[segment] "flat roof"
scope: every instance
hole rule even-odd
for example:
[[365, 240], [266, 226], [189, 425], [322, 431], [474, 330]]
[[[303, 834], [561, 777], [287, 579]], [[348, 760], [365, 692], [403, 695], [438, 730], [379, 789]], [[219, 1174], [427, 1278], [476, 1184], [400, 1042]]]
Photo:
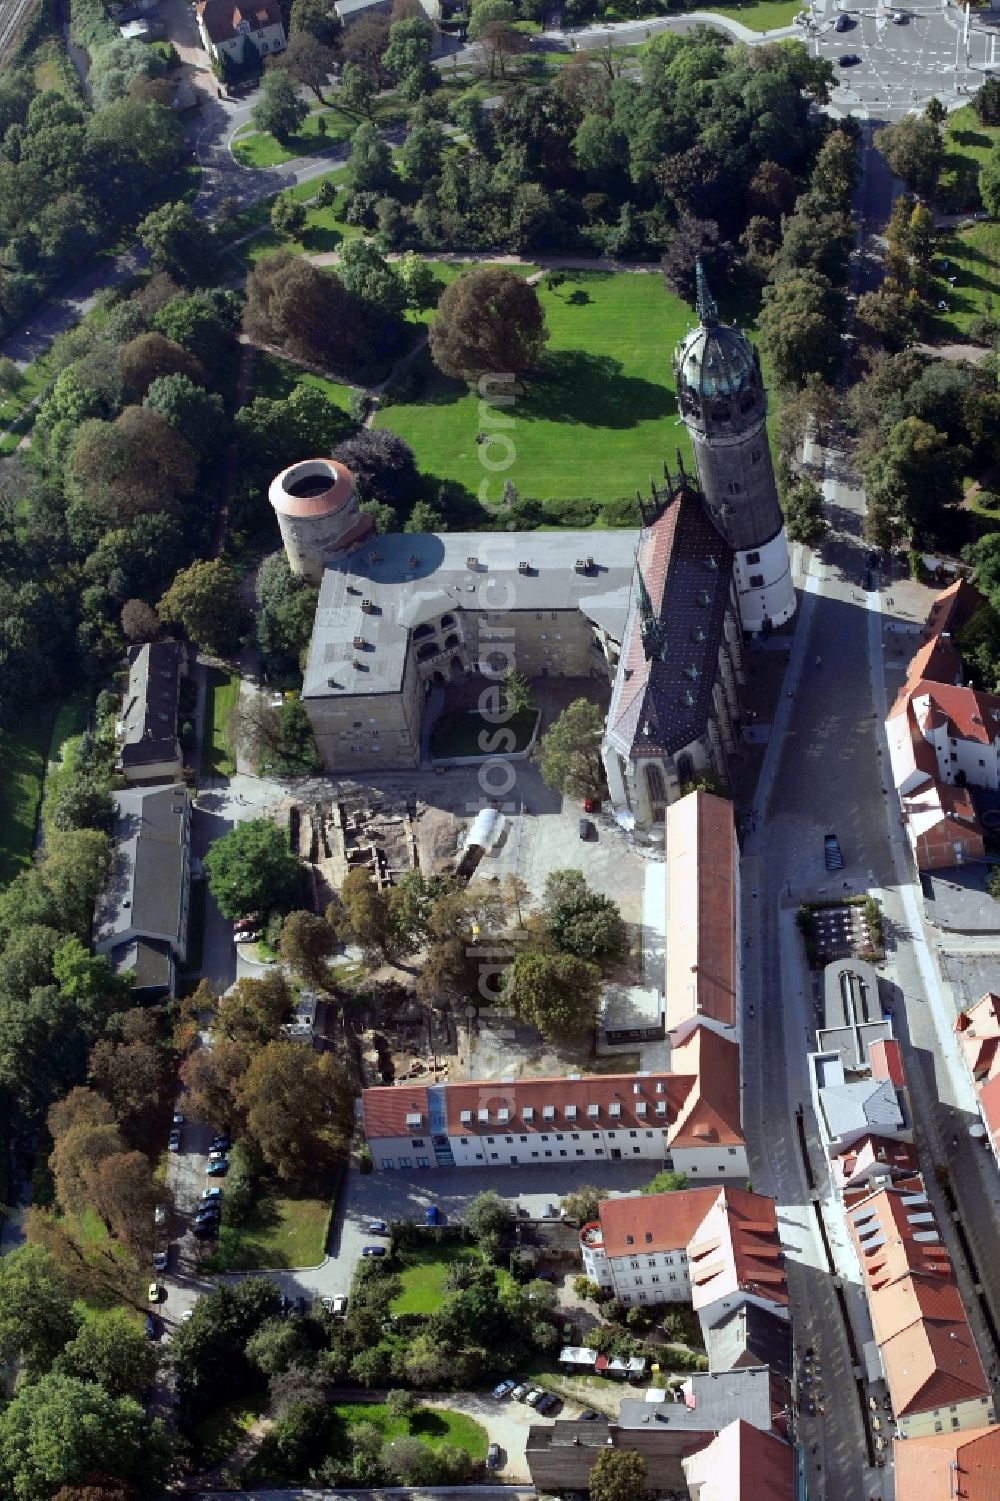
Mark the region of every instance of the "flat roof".
[[[303, 685], [303, 698], [321, 699], [398, 692], [402, 685], [411, 635], [417, 626], [460, 610], [496, 615], [498, 630], [510, 613], [578, 609], [620, 642], [626, 623], [639, 534], [638, 529], [507, 533], [386, 534], [372, 537], [346, 558], [328, 565], [323, 575]], [[575, 560], [593, 558], [586, 572], [575, 569]], [[355, 648], [355, 638], [363, 638], [365, 646]]]
[[688, 1400], [651, 1403], [642, 1399], [622, 1398], [617, 1425], [622, 1430], [647, 1429], [656, 1426], [678, 1430], [720, 1430], [733, 1420], [740, 1419], [761, 1430], [770, 1431], [772, 1426], [772, 1403], [771, 1372], [767, 1366], [756, 1366], [715, 1373], [711, 1372], [694, 1373], [686, 1379], [683, 1390], [691, 1392]]

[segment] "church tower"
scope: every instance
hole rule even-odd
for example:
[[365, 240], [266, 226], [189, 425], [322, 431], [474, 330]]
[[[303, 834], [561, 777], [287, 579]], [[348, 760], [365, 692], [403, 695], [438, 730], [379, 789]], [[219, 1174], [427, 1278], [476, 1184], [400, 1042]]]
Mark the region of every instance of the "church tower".
[[780, 625], [794, 614], [796, 603], [787, 544], [765, 427], [766, 399], [757, 352], [743, 333], [720, 321], [700, 261], [697, 270], [699, 324], [678, 344], [673, 361], [680, 411], [692, 441], [700, 486], [710, 517], [735, 554], [734, 577], [742, 629], [755, 633], [768, 626]]

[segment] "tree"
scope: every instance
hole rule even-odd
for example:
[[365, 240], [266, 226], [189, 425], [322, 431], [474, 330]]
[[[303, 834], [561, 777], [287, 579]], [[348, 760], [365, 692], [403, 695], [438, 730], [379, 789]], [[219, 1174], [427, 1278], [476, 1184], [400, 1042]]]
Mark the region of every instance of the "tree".
[[530, 686], [526, 678], [520, 673], [513, 669], [505, 675], [501, 685], [502, 707], [504, 716], [512, 716], [531, 710], [533, 698]]
[[524, 49], [525, 40], [515, 27], [516, 13], [512, 0], [476, 0], [472, 8], [467, 34], [469, 42], [480, 44], [489, 64], [489, 76], [492, 81], [498, 69], [501, 77], [505, 76], [506, 63], [512, 55]]
[[432, 26], [422, 14], [390, 23], [388, 44], [382, 56], [383, 64], [398, 85], [404, 85], [410, 75], [421, 76], [431, 58], [434, 34]]
[[565, 1042], [583, 1037], [594, 1025], [600, 993], [600, 973], [596, 966], [569, 954], [550, 954], [521, 949], [505, 972], [502, 984], [502, 997], [517, 1014], [537, 1027], [544, 1037], [554, 1042]]
[[[279, 66], [283, 67], [294, 80], [312, 91], [321, 105], [326, 102], [322, 91], [337, 67], [337, 59], [334, 50], [308, 31], [293, 29], [288, 39], [286, 50], [280, 57]], [[259, 128], [271, 129], [267, 126]]]
[[[374, 102], [378, 94], [378, 83], [369, 71], [355, 63], [345, 63], [342, 72], [338, 101], [342, 108], [354, 114], [365, 115], [371, 120], [374, 112]], [[353, 139], [351, 162], [353, 166]], [[355, 183], [359, 185], [356, 175]]]
[[391, 318], [399, 317], [404, 304], [404, 296], [393, 267], [389, 264], [376, 243], [366, 237], [360, 236], [345, 242], [340, 253], [339, 272], [342, 282], [349, 293], [370, 305], [371, 309]]
[[103, 1037], [95, 1043], [89, 1058], [89, 1072], [92, 1083], [111, 1103], [116, 1121], [127, 1134], [141, 1132], [144, 1126], [150, 1125], [164, 1102], [171, 1082], [172, 1068], [169, 1050], [157, 1042], [139, 1038], [129, 1041], [117, 1041], [110, 1037]]
[[122, 346], [119, 352], [121, 373], [127, 387], [135, 397], [144, 398], [153, 382], [163, 377], [187, 377], [189, 383], [204, 384], [205, 372], [200, 363], [190, 352], [156, 332], [151, 331], [142, 333]]
[[787, 534], [790, 540], [814, 547], [825, 537], [829, 529], [829, 524], [824, 514], [822, 493], [814, 481], [807, 477], [802, 477], [783, 497], [782, 507], [785, 519]]
[[147, 1157], [140, 1151], [109, 1153], [98, 1165], [94, 1178], [94, 1206], [112, 1236], [130, 1249], [141, 1260], [148, 1260], [152, 1255], [154, 1239], [154, 1217], [157, 1204], [163, 1201], [166, 1191], [154, 1177]]
[[354, 187], [359, 190], [379, 191], [388, 187], [394, 180], [391, 149], [376, 126], [370, 123], [363, 123], [352, 133], [348, 165]]
[[981, 124], [988, 126], [1000, 126], [1000, 78], [992, 76], [987, 78], [973, 97], [971, 103]]
[[156, 640], [160, 632], [160, 621], [154, 609], [142, 599], [127, 599], [122, 607], [121, 616], [121, 624], [123, 633], [130, 642], [150, 642]]
[[637, 1501], [647, 1491], [647, 1467], [644, 1458], [633, 1450], [621, 1449], [608, 1449], [599, 1453], [589, 1473], [589, 1490], [592, 1501]]
[[174, 431], [180, 433], [199, 455], [206, 456], [211, 451], [221, 449], [228, 436], [229, 424], [222, 395], [209, 391], [183, 372], [156, 377], [148, 386], [144, 404], [160, 414]]
[[661, 269], [668, 288], [678, 296], [689, 302], [694, 302], [696, 266], [699, 259], [709, 272], [715, 267], [714, 251], [719, 239], [718, 227], [714, 220], [699, 218], [688, 212], [679, 214], [675, 230], [661, 259]]
[[909, 535], [920, 535], [941, 523], [941, 508], [960, 499], [964, 451], [950, 444], [947, 436], [917, 417], [906, 417], [890, 428], [883, 445], [862, 465], [870, 518], [885, 533], [897, 539]]
[[828, 135], [817, 155], [810, 181], [810, 190], [828, 207], [847, 208], [850, 196], [860, 176], [860, 165], [856, 141], [845, 130], [835, 130]]
[[36, 1245], [27, 1244], [17, 1247], [0, 1259], [0, 1360], [7, 1367], [20, 1366], [27, 1379], [35, 1379], [47, 1371], [58, 1354], [77, 1333], [80, 1323], [62, 1274], [49, 1253]]
[[581, 872], [570, 869], [551, 872], [545, 883], [543, 915], [546, 933], [560, 950], [597, 964], [604, 964], [621, 959], [627, 950], [627, 933], [625, 923], [617, 906], [611, 899], [590, 890]]
[[602, 796], [605, 790], [604, 772], [600, 752], [604, 729], [604, 715], [600, 707], [586, 699], [579, 699], [572, 702], [552, 724], [541, 740], [537, 751], [542, 778], [546, 785], [568, 796], [585, 798]]
[[243, 976], [217, 1001], [211, 1027], [213, 1038], [239, 1044], [249, 1055], [278, 1038], [282, 1024], [290, 1018], [293, 996], [283, 975], [276, 967], [259, 978]]
[[265, 1320], [247, 1343], [246, 1350], [247, 1359], [269, 1377], [286, 1370], [307, 1351], [302, 1322], [278, 1317]]
[[290, 19], [290, 34], [302, 33], [313, 38], [325, 47], [332, 47], [340, 32], [340, 25], [338, 17], [326, 0], [293, 0]]
[[173, 201], [151, 212], [138, 224], [137, 233], [141, 242], [149, 252], [154, 265], [184, 284], [211, 280], [216, 260], [214, 236], [207, 224], [194, 213], [190, 205], [181, 201]]
[[465, 1211], [463, 1217], [465, 1225], [477, 1243], [499, 1243], [510, 1231], [513, 1221], [513, 1216], [509, 1203], [493, 1190], [485, 1190], [476, 1195]]
[[272, 134], [279, 142], [284, 143], [301, 127], [309, 112], [308, 105], [300, 96], [292, 79], [287, 72], [279, 70], [269, 70], [264, 75], [258, 100], [251, 110], [251, 120], [256, 130]]
[[893, 352], [903, 349], [912, 341], [914, 332], [914, 311], [911, 299], [892, 279], [887, 278], [881, 286], [860, 296], [856, 305], [856, 323], [859, 333], [868, 343], [879, 344]]
[[0, 1490], [23, 1501], [47, 1501], [61, 1485], [79, 1483], [96, 1470], [135, 1484], [142, 1496], [157, 1496], [165, 1479], [169, 1450], [160, 1418], [150, 1418], [134, 1398], [114, 1396], [95, 1383], [53, 1372], [32, 1383], [21, 1384], [0, 1416]]
[[289, 192], [277, 194], [273, 200], [270, 217], [271, 224], [278, 234], [286, 238], [293, 238], [300, 233], [306, 222], [307, 211], [304, 203]]
[[429, 335], [431, 354], [443, 374], [472, 382], [487, 374], [523, 375], [539, 363], [547, 335], [542, 308], [536, 290], [506, 268], [480, 267], [459, 277], [443, 292]]
[[1000, 147], [994, 145], [987, 159], [980, 167], [978, 178], [979, 193], [987, 213], [994, 219], [1000, 219]]
[[245, 332], [257, 342], [276, 344], [305, 359], [321, 362], [328, 361], [334, 369], [350, 364], [360, 347], [356, 305], [337, 276], [319, 269], [286, 249], [257, 261], [247, 280], [243, 324]]
[[784, 276], [764, 291], [764, 301], [758, 324], [761, 342], [782, 385], [790, 387], [802, 386], [814, 374], [829, 379], [839, 360], [841, 345], [840, 315], [841, 303], [828, 278], [811, 268], [803, 268]]
[[562, 1197], [561, 1204], [563, 1215], [568, 1219], [581, 1225], [597, 1220], [599, 1213], [599, 1203], [608, 1197], [608, 1190], [591, 1185], [584, 1185]]
[[335, 931], [325, 919], [305, 911], [290, 913], [282, 929], [280, 948], [282, 958], [307, 984], [317, 989], [326, 990], [332, 985], [328, 961], [337, 950], [337, 937]]
[[317, 1055], [294, 1040], [270, 1042], [252, 1058], [243, 1083], [243, 1102], [246, 1113], [246, 1131], [259, 1150], [264, 1162], [287, 1182], [304, 1182], [321, 1173], [345, 1152], [353, 1125], [353, 1092], [346, 1074], [331, 1053]]
[[660, 1170], [640, 1191], [645, 1194], [651, 1194], [668, 1193], [683, 1190], [687, 1185], [687, 1177], [685, 1173], [668, 1170]]
[[441, 126], [435, 120], [413, 127], [408, 133], [400, 153], [400, 159], [404, 178], [422, 188], [441, 173], [445, 140]]
[[238, 649], [245, 625], [246, 615], [239, 598], [239, 582], [231, 566], [220, 559], [198, 560], [178, 573], [156, 607], [162, 622], [180, 624], [188, 637], [210, 652], [225, 655]]
[[129, 406], [112, 423], [99, 420], [85, 421], [77, 430], [69, 447], [62, 477], [69, 504], [68, 515], [71, 533], [76, 522], [88, 540], [88, 551], [109, 528], [132, 522], [138, 515], [162, 511], [180, 513], [182, 496], [191, 492], [198, 471], [194, 452], [182, 436], [174, 432], [159, 413], [147, 407]]
[[138, 1397], [153, 1381], [158, 1365], [157, 1352], [140, 1328], [121, 1310], [112, 1310], [99, 1320], [84, 1322], [73, 1340], [65, 1346], [56, 1363], [56, 1369], [64, 1374], [100, 1384], [110, 1395]]
[[[924, 117], [940, 128], [947, 118], [947, 109], [936, 96], [932, 96], [926, 103], [924, 107]], [[972, 104], [975, 108], [975, 100]]]
[[353, 934], [368, 955], [386, 960], [398, 956], [398, 935], [387, 896], [375, 883], [369, 870], [358, 867], [348, 872], [341, 886], [340, 896], [345, 916]]
[[937, 185], [944, 154], [941, 133], [938, 125], [928, 118], [906, 115], [891, 125], [884, 126], [875, 133], [875, 143], [895, 176], [899, 177], [910, 191], [926, 197], [932, 196]]
[[265, 817], [240, 822], [231, 830], [213, 842], [205, 856], [204, 863], [210, 891], [223, 916], [233, 919], [265, 911], [270, 907], [290, 905], [298, 893], [301, 883], [301, 869], [290, 848], [287, 833]]
[[359, 495], [366, 501], [375, 501], [392, 507], [394, 511], [407, 511], [418, 497], [421, 483], [414, 453], [409, 444], [387, 429], [363, 428], [350, 439], [333, 447], [332, 456], [348, 467], [355, 479]]
[[242, 1043], [217, 1041], [211, 1049], [200, 1048], [188, 1055], [180, 1066], [180, 1078], [185, 1088], [191, 1112], [200, 1118], [219, 1124], [227, 1123], [235, 1129], [243, 1120], [242, 1087], [248, 1064], [248, 1051]]

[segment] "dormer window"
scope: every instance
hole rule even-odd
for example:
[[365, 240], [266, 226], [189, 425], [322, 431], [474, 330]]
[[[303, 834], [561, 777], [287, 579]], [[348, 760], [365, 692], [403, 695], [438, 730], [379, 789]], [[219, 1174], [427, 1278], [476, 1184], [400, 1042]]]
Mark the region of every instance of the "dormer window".
[[626, 1244], [630, 1245], [634, 1244], [634, 1236], [630, 1234], [626, 1234]]
[[656, 1104], [656, 1115], [666, 1115], [666, 1101], [658, 1101]]
[[530, 1106], [525, 1106], [522, 1111], [522, 1117], [525, 1122], [532, 1122], [534, 1118], [534, 1108]]
[[568, 1120], [575, 1120], [577, 1113], [577, 1107], [573, 1104], [565, 1106], [565, 1115]]
[[509, 1121], [510, 1115], [509, 1109], [505, 1107], [498, 1108], [497, 1116], [499, 1124], [505, 1123]]
[[462, 1110], [460, 1113], [460, 1122], [463, 1124], [471, 1124], [472, 1118], [472, 1112], [469, 1110]]
[[480, 1108], [477, 1112], [478, 1122], [485, 1123], [489, 1121], [489, 1108]]
[[406, 1113], [405, 1120], [407, 1127], [419, 1127], [422, 1122], [422, 1114], [418, 1111]]
[[647, 1109], [647, 1104], [641, 1101], [636, 1103], [635, 1108], [635, 1112], [637, 1116], [645, 1116]]
[[599, 1105], [595, 1104], [589, 1104], [587, 1108], [587, 1113], [589, 1118], [597, 1118], [599, 1114]]
[[616, 1102], [612, 1102], [609, 1106], [609, 1113], [611, 1117], [619, 1117], [621, 1113], [621, 1105]]
[[543, 1106], [543, 1120], [554, 1120], [555, 1110], [553, 1105], [549, 1104]]

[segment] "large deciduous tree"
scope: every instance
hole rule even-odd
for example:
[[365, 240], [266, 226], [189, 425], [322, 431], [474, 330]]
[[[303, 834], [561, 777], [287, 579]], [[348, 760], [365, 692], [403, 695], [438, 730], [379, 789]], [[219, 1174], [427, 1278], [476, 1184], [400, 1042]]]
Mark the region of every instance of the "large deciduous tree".
[[875, 143], [894, 174], [902, 180], [909, 190], [924, 197], [933, 196], [943, 162], [944, 148], [939, 126], [925, 117], [907, 115], [875, 132]]
[[[337, 62], [336, 54], [331, 47], [306, 30], [292, 30], [285, 52], [276, 59], [276, 65], [283, 67], [295, 81], [312, 91], [321, 105], [325, 101], [323, 91], [336, 68]], [[270, 129], [269, 125], [258, 128]]]
[[331, 986], [329, 962], [337, 947], [337, 936], [333, 928], [324, 918], [303, 910], [291, 913], [283, 925], [280, 942], [280, 951], [283, 959], [308, 985], [325, 990]]
[[604, 772], [600, 752], [605, 716], [600, 707], [586, 699], [578, 699], [568, 706], [552, 724], [539, 743], [538, 756], [542, 778], [546, 785], [569, 796], [585, 798], [602, 795], [605, 788]]
[[546, 1039], [556, 1042], [569, 1042], [585, 1036], [595, 1023], [600, 991], [600, 973], [596, 965], [564, 953], [551, 954], [522, 949], [505, 972], [502, 985], [503, 999], [525, 1020], [535, 1025]]
[[578, 869], [552, 871], [545, 881], [543, 916], [546, 933], [560, 950], [597, 964], [604, 964], [620, 960], [625, 954], [627, 939], [626, 926], [617, 905], [609, 898], [591, 890]]
[[65, 1346], [57, 1361], [57, 1369], [65, 1374], [98, 1383], [114, 1396], [138, 1397], [154, 1378], [158, 1363], [157, 1352], [138, 1325], [131, 1320], [123, 1310], [112, 1310], [98, 1321], [84, 1322], [74, 1339]]
[[225, 655], [238, 649], [246, 621], [246, 614], [240, 602], [238, 579], [230, 565], [220, 559], [198, 560], [178, 573], [156, 607], [162, 622], [179, 624], [189, 638], [210, 652]]
[[204, 860], [210, 890], [222, 914], [232, 919], [293, 903], [301, 886], [301, 869], [290, 848], [287, 834], [267, 818], [242, 821], [211, 845]]
[[473, 6], [467, 32], [469, 42], [480, 44], [489, 66], [489, 76], [492, 80], [498, 72], [503, 78], [508, 60], [526, 47], [526, 39], [514, 27], [517, 16], [512, 0], [477, 0]]
[[804, 384], [812, 374], [830, 378], [839, 361], [841, 346], [840, 312], [841, 300], [827, 277], [812, 268], [803, 268], [786, 274], [766, 289], [759, 321], [760, 339], [781, 385], [793, 388]]
[[215, 241], [210, 229], [186, 202], [176, 201], [164, 205], [147, 215], [138, 226], [137, 236], [149, 252], [154, 265], [182, 283], [196, 283], [211, 280], [216, 260]]
[[642, 1456], [631, 1450], [610, 1449], [599, 1453], [590, 1471], [589, 1488], [592, 1501], [639, 1501], [648, 1488], [647, 1469], [646, 1463]]
[[285, 1181], [301, 1182], [329, 1167], [346, 1148], [353, 1120], [353, 1094], [346, 1073], [332, 1054], [317, 1055], [297, 1041], [273, 1041], [252, 1058], [242, 1087], [247, 1131], [265, 1162]]
[[285, 249], [258, 261], [247, 280], [243, 325], [248, 336], [262, 343], [278, 345], [307, 360], [326, 361], [335, 369], [351, 364], [359, 349], [357, 306], [337, 276], [316, 267]]
[[80, 1323], [62, 1274], [50, 1254], [39, 1246], [26, 1244], [11, 1251], [0, 1260], [0, 1361], [11, 1367], [19, 1364], [26, 1378], [35, 1378], [47, 1371], [58, 1354], [77, 1333]]
[[301, 127], [309, 112], [308, 104], [300, 96], [291, 76], [286, 72], [272, 69], [265, 73], [258, 100], [251, 110], [251, 120], [257, 130], [271, 134], [280, 142], [285, 142]]
[[481, 267], [464, 274], [444, 290], [429, 334], [433, 361], [444, 374], [472, 382], [485, 375], [523, 375], [538, 365], [547, 336], [543, 312], [536, 290], [509, 270], [495, 267]]

